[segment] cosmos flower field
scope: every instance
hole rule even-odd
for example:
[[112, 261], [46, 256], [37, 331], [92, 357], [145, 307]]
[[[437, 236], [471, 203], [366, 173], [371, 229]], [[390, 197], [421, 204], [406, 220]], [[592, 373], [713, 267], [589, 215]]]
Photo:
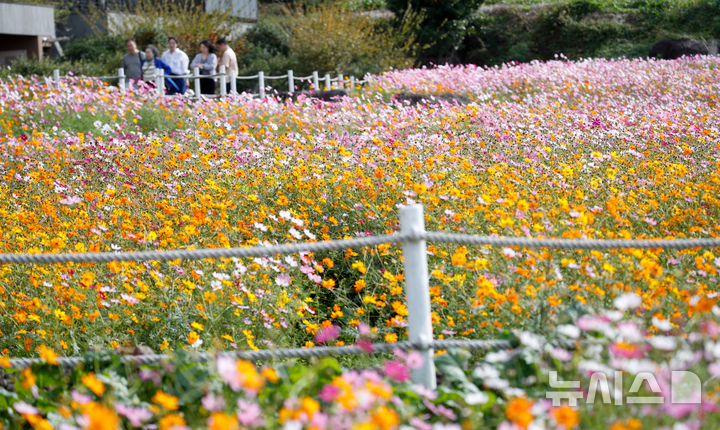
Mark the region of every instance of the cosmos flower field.
[[[720, 71], [717, 58], [698, 57], [672, 61], [624, 60], [555, 61], [484, 68], [472, 66], [394, 71], [370, 78], [369, 86], [340, 102], [260, 100], [247, 95], [202, 102], [155, 98], [143, 89], [124, 96], [97, 80], [75, 77], [58, 86], [41, 78], [0, 80], [0, 253], [52, 253], [233, 247], [346, 238], [397, 232], [399, 205], [415, 202], [424, 205], [427, 230], [536, 238], [720, 238]], [[408, 338], [401, 248], [395, 245], [261, 258], [102, 264], [0, 265], [0, 366], [10, 357], [44, 357], [49, 364], [8, 373], [16, 379], [14, 393], [0, 402], [0, 424], [78, 428], [189, 427], [234, 428], [432, 428], [436, 426], [519, 428], [702, 428], [719, 423], [720, 368], [719, 249], [586, 251], [480, 247], [428, 244], [434, 334], [436, 338], [511, 339], [521, 348], [490, 353], [439, 351], [440, 391], [424, 394], [411, 386], [406, 373], [418, 363], [415, 355], [276, 364], [229, 363], [189, 364], [191, 352], [355, 343], [362, 338], [390, 343]], [[657, 372], [665, 389], [670, 367], [698, 371], [706, 382], [693, 405], [551, 405], [545, 395], [550, 370], [587, 381], [593, 372], [619, 370], [630, 375], [643, 369]], [[51, 364], [56, 355], [80, 355], [99, 350], [131, 351], [138, 347], [175, 354], [175, 367], [191, 366], [193, 378], [181, 381], [167, 366], [87, 368], [66, 375]], [[467, 106], [441, 102], [412, 106], [391, 99], [396, 92], [457, 93], [473, 100]], [[347, 370], [372, 364], [372, 371]]]

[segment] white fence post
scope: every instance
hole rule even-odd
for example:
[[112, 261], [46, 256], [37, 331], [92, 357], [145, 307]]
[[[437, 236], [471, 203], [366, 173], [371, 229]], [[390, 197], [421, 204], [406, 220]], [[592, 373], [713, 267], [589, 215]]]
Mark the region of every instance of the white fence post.
[[236, 72], [231, 71], [230, 76], [230, 86], [231, 94], [237, 95], [238, 94], [237, 89], [237, 76]]
[[164, 95], [165, 89], [164, 74], [164, 70], [160, 69], [158, 69], [156, 77], [156, 84], [157, 92], [158, 96], [163, 97]]
[[356, 78], [353, 76], [351, 76], [350, 79], [350, 91], [354, 91], [355, 90], [355, 86]]
[[325, 89], [328, 90], [332, 89], [332, 85], [331, 78], [329, 73], [326, 73], [325, 78], [324, 76], [325, 82]]
[[201, 83], [199, 78], [200, 76], [200, 72], [199, 67], [193, 67], [193, 74], [195, 97], [199, 101], [201, 97]]
[[[429, 346], [433, 340], [429, 287], [429, 279], [426, 250], [426, 240], [412, 239], [402, 243], [402, 251], [404, 260], [405, 286], [407, 300], [409, 341]], [[425, 232], [424, 216], [422, 205], [415, 204], [401, 207], [399, 213], [401, 233], [421, 234]], [[433, 359], [434, 353], [433, 349], [428, 348], [421, 351], [423, 358], [423, 367], [413, 370], [412, 377], [414, 383], [419, 384], [429, 389], [436, 389], [436, 379], [435, 368]]]
[[312, 75], [313, 81], [313, 89], [314, 91], [318, 91], [320, 90], [319, 85], [319, 75], [317, 71], [313, 71]]
[[343, 74], [338, 74], [338, 89], [344, 89], [344, 79]]
[[288, 86], [289, 92], [290, 94], [294, 93], [294, 75], [293, 70], [288, 70]]
[[53, 72], [53, 79], [56, 85], [59, 87], [60, 83], [60, 73], [59, 69], [54, 69]]
[[221, 65], [219, 69], [220, 79], [220, 96], [223, 97], [227, 95], [227, 90], [226, 85], [227, 81], [226, 68], [224, 65]]
[[259, 70], [258, 74], [259, 94], [260, 98], [265, 98], [265, 81], [264, 72]]
[[120, 94], [124, 95], [126, 92], [126, 86], [124, 69], [119, 67], [118, 72], [118, 79], [119, 77], [118, 84]]

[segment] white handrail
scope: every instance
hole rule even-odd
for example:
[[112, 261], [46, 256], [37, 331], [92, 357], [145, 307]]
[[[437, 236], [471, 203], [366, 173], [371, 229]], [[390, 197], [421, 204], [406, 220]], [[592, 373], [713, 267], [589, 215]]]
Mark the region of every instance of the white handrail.
[[[219, 73], [204, 75], [200, 74], [198, 68], [193, 68], [192, 73], [179, 75], [165, 75], [163, 70], [158, 70], [154, 80], [157, 95], [161, 97], [165, 96], [165, 79], [187, 79], [193, 81], [194, 98], [200, 101], [201, 97], [200, 79], [206, 79], [219, 78], [220, 87], [218, 96], [223, 97], [227, 95], [227, 83], [230, 83], [230, 93], [237, 94], [237, 80], [249, 80], [258, 79], [259, 97], [265, 97], [266, 89], [265, 80], [271, 80], [288, 79], [288, 91], [293, 94], [296, 90], [295, 82], [311, 81], [311, 89], [318, 91], [322, 89], [320, 85], [321, 78], [318, 72], [314, 71], [311, 75], [299, 77], [294, 76], [293, 70], [289, 70], [285, 75], [266, 75], [261, 71], [254, 75], [237, 75], [226, 73], [224, 66], [220, 66]], [[340, 73], [334, 79], [327, 72], [322, 78], [326, 89], [333, 89], [333, 83], [338, 83], [337, 88], [344, 89], [349, 82], [349, 90], [354, 90], [357, 85], [365, 84], [369, 80], [357, 80], [354, 76], [350, 76], [348, 83]], [[120, 68], [117, 76], [92, 76], [88, 77], [103, 80], [118, 80], [119, 93], [125, 95], [128, 89], [127, 80], [124, 69]], [[54, 69], [52, 80], [56, 86], [60, 86], [62, 78], [59, 69]], [[211, 97], [216, 95], [205, 95]]]

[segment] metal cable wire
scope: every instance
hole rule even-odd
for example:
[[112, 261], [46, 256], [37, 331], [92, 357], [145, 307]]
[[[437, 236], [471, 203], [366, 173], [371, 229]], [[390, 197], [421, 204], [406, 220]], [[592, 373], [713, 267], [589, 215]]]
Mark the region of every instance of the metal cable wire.
[[[358, 345], [336, 346], [321, 346], [309, 348], [292, 348], [222, 352], [217, 354], [207, 353], [198, 353], [193, 356], [195, 362], [202, 362], [212, 360], [219, 356], [225, 356], [252, 361], [258, 361], [297, 358], [310, 358], [334, 356], [388, 353], [397, 350], [405, 351], [435, 349], [435, 350], [452, 349], [485, 350], [495, 350], [512, 348], [512, 342], [504, 340], [483, 340], [451, 339], [449, 340], [436, 340], [430, 343], [406, 341], [401, 341], [394, 343], [378, 343], [372, 344], [366, 349]], [[149, 364], [168, 359], [171, 356], [164, 354], [151, 354], [147, 355], [126, 355], [120, 357], [123, 363]], [[74, 367], [84, 362], [97, 360], [108, 361], [113, 358], [108, 355], [104, 357], [58, 357], [58, 365], [62, 367]], [[11, 358], [10, 365], [14, 368], [24, 368], [32, 365], [44, 363], [42, 358]]]
[[265, 76], [265, 79], [269, 79], [272, 80], [288, 78], [288, 76], [286, 73], [285, 75], [269, 76]]
[[255, 79], [259, 77], [259, 75], [257, 74], [253, 75], [245, 76], [237, 76], [234, 78], [238, 79], [245, 80]]

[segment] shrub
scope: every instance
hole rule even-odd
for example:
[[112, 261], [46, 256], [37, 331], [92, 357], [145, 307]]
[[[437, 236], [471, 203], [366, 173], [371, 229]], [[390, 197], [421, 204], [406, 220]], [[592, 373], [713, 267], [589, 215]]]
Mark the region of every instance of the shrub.
[[19, 57], [11, 63], [10, 69], [0, 70], [0, 77], [5, 77], [13, 75], [20, 75], [28, 77], [33, 75], [44, 76], [52, 76], [54, 69], [59, 69], [62, 76], [71, 73], [77, 75], [98, 76], [111, 74], [115, 75], [117, 71], [117, 67], [113, 68], [113, 64], [84, 60], [72, 61], [52, 59], [45, 59], [41, 61], [24, 57]]
[[419, 11], [423, 13], [422, 25], [416, 28], [415, 36], [422, 47], [421, 58], [423, 62], [458, 62], [458, 52], [467, 35], [472, 16], [483, 2], [483, 0], [387, 0], [387, 7], [399, 17], [409, 10]]
[[[386, 20], [374, 19], [366, 15], [349, 11], [342, 4], [325, 2], [314, 5], [284, 9], [282, 15], [267, 15], [262, 17], [259, 23], [244, 36], [238, 54], [240, 73], [253, 74], [260, 70], [273, 74], [281, 74], [292, 68], [296, 73], [306, 75], [316, 70], [322, 73], [342, 73], [360, 76], [393, 68], [404, 68], [413, 64], [415, 41], [409, 29], [417, 22], [417, 14], [407, 14], [403, 22], [405, 27], [395, 28]], [[283, 84], [275, 82], [274, 86]]]
[[[113, 23], [113, 34], [123, 38], [136, 37], [140, 47], [150, 42], [164, 45], [167, 41], [167, 36], [175, 36], [180, 43], [182, 49], [194, 52], [201, 41], [206, 39], [214, 42], [220, 37], [229, 35], [232, 30], [233, 23], [228, 11], [215, 11], [209, 14], [205, 13], [203, 3], [190, 0], [168, 1], [139, 0], [118, 10], [120, 17], [124, 14], [126, 18], [116, 19]], [[88, 22], [104, 22], [93, 18], [97, 15], [105, 13], [98, 9], [92, 9], [88, 15]], [[99, 34], [104, 30], [99, 28], [95, 30]]]
[[100, 37], [86, 37], [73, 42], [67, 45], [64, 50], [65, 57], [69, 60], [74, 61], [84, 60], [91, 61], [105, 61], [116, 56], [118, 52], [124, 51], [124, 41], [121, 37], [112, 35], [105, 35]]
[[295, 8], [291, 13], [292, 19], [285, 21], [284, 25], [288, 35], [287, 44], [303, 73], [313, 70], [359, 74], [370, 72], [378, 72], [393, 67], [403, 68], [413, 65], [407, 47], [398, 44], [391, 30], [378, 28], [371, 17], [362, 14], [352, 13], [337, 3], [324, 3], [307, 9]]

